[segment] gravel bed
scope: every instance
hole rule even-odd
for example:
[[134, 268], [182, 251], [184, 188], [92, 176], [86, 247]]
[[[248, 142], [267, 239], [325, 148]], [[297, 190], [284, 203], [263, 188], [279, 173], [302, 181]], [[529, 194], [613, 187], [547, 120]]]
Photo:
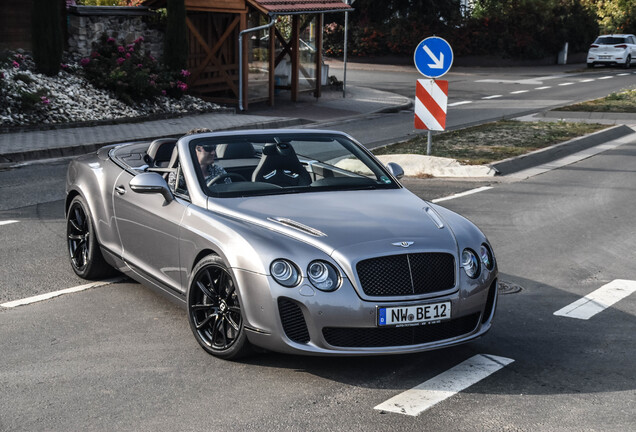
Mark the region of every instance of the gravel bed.
[[[11, 56], [9, 62], [0, 65], [0, 128], [7, 129], [26, 127], [42, 127], [73, 123], [110, 121], [142, 117], [179, 115], [189, 113], [201, 113], [227, 109], [216, 104], [204, 101], [189, 95], [176, 99], [165, 96], [159, 96], [153, 100], [130, 106], [116, 99], [111, 92], [95, 88], [82, 76], [81, 68], [75, 64], [69, 65], [55, 76], [50, 77], [36, 72], [32, 60], [26, 55], [16, 53]], [[25, 94], [28, 100], [25, 104]]]

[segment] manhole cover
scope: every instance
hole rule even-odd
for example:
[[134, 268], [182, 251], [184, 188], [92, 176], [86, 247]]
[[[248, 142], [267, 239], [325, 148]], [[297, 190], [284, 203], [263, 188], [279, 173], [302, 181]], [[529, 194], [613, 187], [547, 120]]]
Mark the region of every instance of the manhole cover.
[[508, 281], [499, 280], [501, 281], [498, 281], [498, 291], [500, 295], [512, 294], [520, 292], [522, 289], [522, 287], [518, 285]]

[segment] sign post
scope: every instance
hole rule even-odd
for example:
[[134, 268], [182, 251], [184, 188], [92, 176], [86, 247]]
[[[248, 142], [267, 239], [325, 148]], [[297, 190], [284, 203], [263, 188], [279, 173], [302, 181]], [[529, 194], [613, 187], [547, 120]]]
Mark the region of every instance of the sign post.
[[415, 105], [415, 128], [428, 130], [427, 155], [431, 155], [432, 139], [432, 130], [445, 131], [448, 93], [448, 81], [442, 80], [435, 80], [447, 73], [453, 63], [453, 51], [448, 42], [441, 38], [434, 36], [425, 39], [419, 43], [414, 53], [414, 62], [417, 69], [420, 73], [429, 79], [417, 79]]

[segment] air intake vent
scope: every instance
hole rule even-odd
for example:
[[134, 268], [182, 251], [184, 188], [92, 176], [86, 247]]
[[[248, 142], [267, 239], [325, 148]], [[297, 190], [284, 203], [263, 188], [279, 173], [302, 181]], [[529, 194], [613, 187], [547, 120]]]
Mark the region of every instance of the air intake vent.
[[475, 330], [479, 322], [479, 313], [436, 324], [408, 327], [394, 327], [384, 328], [380, 327], [362, 328], [341, 328], [327, 327], [323, 329], [323, 335], [329, 345], [340, 347], [355, 347], [359, 348], [374, 347], [407, 346], [442, 341], [471, 333]]
[[310, 341], [310, 339], [307, 326], [300, 306], [291, 300], [286, 298], [279, 298], [278, 301], [279, 311], [284, 331], [288, 338], [293, 341], [299, 343], [306, 343]]

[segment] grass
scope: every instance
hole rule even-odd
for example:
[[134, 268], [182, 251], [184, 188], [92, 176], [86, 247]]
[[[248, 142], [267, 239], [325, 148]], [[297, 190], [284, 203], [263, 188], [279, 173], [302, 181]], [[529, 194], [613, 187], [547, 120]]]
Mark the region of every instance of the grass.
[[629, 89], [616, 93], [612, 93], [606, 97], [560, 108], [556, 110], [563, 111], [603, 112], [636, 113], [636, 89]]
[[[508, 120], [495, 122], [460, 130], [433, 135], [432, 146], [432, 156], [444, 157], [456, 159], [461, 163], [471, 165], [483, 165], [526, 153], [543, 148], [609, 127], [607, 125], [597, 124], [558, 122], [527, 122]], [[375, 155], [392, 154], [426, 154], [427, 142], [427, 134], [423, 134], [411, 140], [374, 150]]]

